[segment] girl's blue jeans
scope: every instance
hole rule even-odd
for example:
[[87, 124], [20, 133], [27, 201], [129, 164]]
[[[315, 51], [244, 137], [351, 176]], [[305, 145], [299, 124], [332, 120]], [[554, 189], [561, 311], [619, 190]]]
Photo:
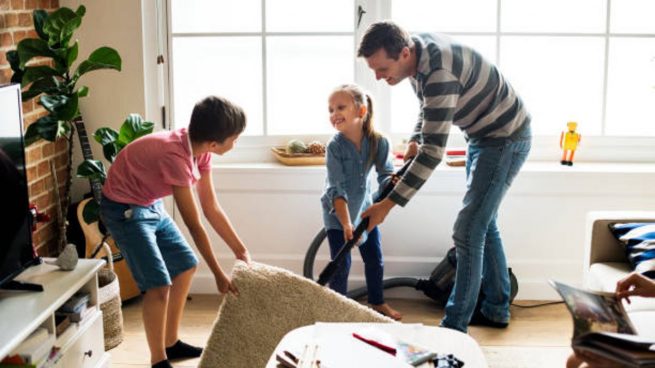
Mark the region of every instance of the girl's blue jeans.
[[[383, 272], [384, 266], [381, 247], [380, 232], [377, 226], [368, 235], [367, 240], [361, 245], [358, 248], [364, 262], [365, 276], [368, 293], [368, 303], [375, 305], [379, 305], [384, 303], [383, 290]], [[349, 252], [330, 282], [330, 288], [341, 294], [346, 295], [349, 272], [351, 265], [351, 256]], [[330, 247], [331, 258], [333, 259], [345, 244], [343, 230], [327, 230], [327, 234]]]
[[495, 138], [469, 141], [466, 166], [467, 188], [463, 201], [463, 205], [454, 224], [453, 240], [456, 247], [457, 263], [455, 283], [445, 308], [445, 316], [441, 322], [441, 326], [466, 332], [481, 290], [484, 296], [481, 305], [481, 313], [490, 320], [498, 322], [508, 322], [510, 317], [509, 307], [510, 285], [507, 263], [497, 222], [498, 209], [506, 193], [528, 156], [531, 146], [531, 135], [530, 128], [528, 124], [510, 138]]

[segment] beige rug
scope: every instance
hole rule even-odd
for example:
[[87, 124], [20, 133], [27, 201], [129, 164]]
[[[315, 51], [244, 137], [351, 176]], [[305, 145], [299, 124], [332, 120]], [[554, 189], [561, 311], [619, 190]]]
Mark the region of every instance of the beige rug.
[[482, 349], [488, 364], [488, 368], [542, 368], [565, 367], [566, 360], [571, 351], [570, 347], [536, 347], [492, 346], [483, 346]]
[[199, 367], [214, 368], [264, 367], [279, 341], [287, 333], [295, 328], [320, 322], [394, 322], [389, 319], [368, 308], [310, 280], [286, 270], [253, 262], [250, 268], [238, 260], [232, 272], [232, 277], [240, 292], [239, 298], [229, 295], [225, 297], [219, 309], [218, 315], [200, 361]]

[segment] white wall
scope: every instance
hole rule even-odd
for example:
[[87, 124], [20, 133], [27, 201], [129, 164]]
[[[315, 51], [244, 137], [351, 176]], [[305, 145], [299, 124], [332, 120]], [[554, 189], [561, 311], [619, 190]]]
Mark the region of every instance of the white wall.
[[[585, 213], [592, 210], [655, 210], [655, 165], [604, 165], [580, 163], [571, 168], [559, 166], [556, 154], [552, 164], [529, 164], [517, 179], [501, 209], [500, 223], [510, 264], [520, 280], [520, 299], [558, 298], [545, 283], [549, 277], [581, 285]], [[300, 273], [305, 252], [311, 240], [322, 225], [319, 201], [325, 173], [321, 167], [291, 168], [267, 164], [249, 165], [220, 165], [215, 171], [219, 199], [257, 261], [284, 267]], [[106, 44], [118, 50], [123, 60], [123, 71], [95, 71], [83, 77], [80, 84], [89, 86], [91, 94], [80, 103], [89, 133], [102, 126], [118, 128], [128, 113], [137, 112], [160, 125], [156, 65], [155, 10], [153, 1], [115, 0], [110, 1], [92, 0], [81, 1], [61, 0], [60, 5], [76, 8], [79, 3], [86, 4], [87, 13], [76, 36], [80, 41], [80, 60], [84, 59], [96, 48]], [[451, 228], [463, 194], [464, 180], [463, 170], [444, 167], [439, 169], [406, 208], [396, 208], [382, 227], [387, 276], [427, 276], [451, 245]], [[194, 281], [193, 292], [215, 293], [214, 281], [203, 263]], [[223, 267], [230, 270], [233, 256], [214, 234], [213, 239]], [[362, 284], [361, 262], [354, 262], [351, 282]], [[74, 180], [74, 194], [78, 197], [89, 188], [83, 180]], [[416, 297], [420, 294], [406, 290], [395, 290], [389, 293]], [[315, 269], [320, 270], [328, 257], [323, 252]], [[102, 157], [99, 145], [92, 142], [95, 158]], [[81, 161], [79, 151], [74, 165]]]
[[[578, 164], [570, 168], [554, 163], [529, 163], [517, 178], [501, 208], [499, 222], [509, 262], [520, 282], [518, 299], [560, 299], [546, 283], [551, 278], [582, 286], [583, 243], [586, 212], [594, 210], [655, 210], [655, 165], [631, 164], [620, 165]], [[216, 167], [214, 174], [219, 200], [256, 261], [279, 266], [301, 273], [306, 250], [314, 236], [322, 226], [319, 198], [322, 190], [325, 174], [323, 167], [284, 167], [268, 164], [253, 165], [227, 165]], [[385, 261], [385, 277], [410, 276], [427, 277], [451, 246], [451, 230], [464, 190], [464, 171], [460, 168], [439, 167], [415, 198], [404, 208], [396, 207], [381, 228]], [[212, 277], [202, 262], [191, 291], [199, 293], [213, 293], [215, 289]], [[231, 267], [234, 256], [216, 235], [211, 235], [222, 266], [228, 271]], [[352, 285], [361, 285], [363, 278], [361, 257], [355, 252], [350, 281]], [[423, 294], [405, 288], [389, 291], [387, 295], [418, 297]], [[315, 269], [316, 274], [321, 271], [328, 257], [326, 243]]]
[[[117, 50], [122, 57], [122, 68], [120, 72], [113, 70], [104, 70], [94, 71], [84, 75], [78, 83], [78, 87], [84, 85], [89, 87], [89, 95], [81, 100], [80, 107], [87, 131], [91, 136], [98, 128], [107, 126], [118, 130], [129, 113], [138, 113], [152, 121], [160, 122], [156, 106], [151, 106], [152, 84], [155, 76], [151, 65], [155, 65], [156, 43], [151, 40], [154, 34], [153, 2], [145, 2], [130, 0], [113, 0], [109, 1], [91, 0], [82, 1], [60, 0], [60, 5], [69, 7], [74, 10], [82, 3], [87, 9], [81, 26], [73, 36], [79, 40], [79, 50], [78, 63], [87, 59], [91, 52], [102, 46], [108, 46]], [[73, 182], [73, 200], [78, 199], [89, 190], [88, 182], [76, 178]], [[94, 159], [103, 159], [101, 147], [90, 136]], [[82, 159], [79, 142], [75, 136], [76, 152], [74, 158], [74, 171]]]

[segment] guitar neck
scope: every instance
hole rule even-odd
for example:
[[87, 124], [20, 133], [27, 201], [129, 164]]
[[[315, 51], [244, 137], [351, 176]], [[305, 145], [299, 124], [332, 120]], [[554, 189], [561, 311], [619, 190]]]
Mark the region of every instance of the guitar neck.
[[[74, 120], [75, 127], [77, 130], [83, 157], [86, 160], [93, 160], [93, 155], [89, 141], [87, 132], [85, 128], [84, 122], [80, 116]], [[94, 200], [99, 203], [101, 198], [102, 187], [102, 183], [97, 179], [89, 179], [90, 184]]]

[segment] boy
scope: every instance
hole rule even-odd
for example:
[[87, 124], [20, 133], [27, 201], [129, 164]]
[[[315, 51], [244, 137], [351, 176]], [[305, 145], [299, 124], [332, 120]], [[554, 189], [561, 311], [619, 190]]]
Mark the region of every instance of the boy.
[[216, 198], [211, 173], [211, 153], [221, 155], [232, 149], [236, 140], [246, 127], [246, 116], [241, 108], [222, 98], [210, 96], [195, 104], [188, 129], [158, 132], [140, 138], [122, 149], [109, 171], [103, 190], [100, 212], [105, 225], [120, 249], [140, 289], [144, 294], [142, 315], [153, 368], [172, 367], [169, 360], [199, 357], [203, 349], [178, 341], [178, 330], [190, 285], [199, 260], [164, 209], [161, 198], [172, 194], [196, 246], [212, 272], [220, 292], [238, 295], [238, 290], [221, 268], [214, 255], [207, 232], [200, 219], [198, 208], [192, 193], [192, 186], [196, 185], [200, 204], [204, 215], [213, 228], [232, 250], [237, 259], [250, 263], [248, 250], [238, 236]]

